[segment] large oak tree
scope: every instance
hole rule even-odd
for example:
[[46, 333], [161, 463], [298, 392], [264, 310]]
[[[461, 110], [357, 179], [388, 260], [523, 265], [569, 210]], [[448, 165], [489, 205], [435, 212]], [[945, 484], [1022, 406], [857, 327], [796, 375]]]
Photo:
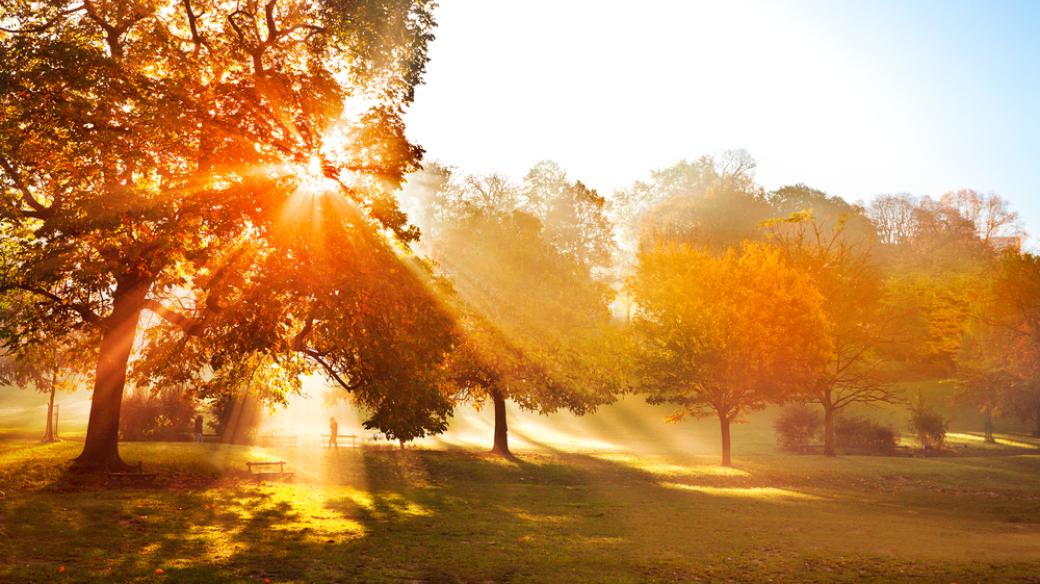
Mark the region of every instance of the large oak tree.
[[[20, 352], [24, 338], [89, 330], [99, 337], [93, 400], [85, 445], [77, 463], [84, 468], [120, 467], [117, 443], [120, 404], [142, 312], [151, 311], [188, 336], [203, 337], [235, 327], [229, 314], [248, 312], [234, 303], [268, 300], [256, 295], [264, 262], [292, 262], [292, 251], [271, 252], [279, 220], [305, 225], [311, 217], [290, 214], [301, 192], [327, 191], [330, 183], [361, 218], [353, 224], [391, 232], [403, 242], [417, 237], [391, 195], [405, 173], [415, 169], [421, 150], [405, 138], [402, 116], [423, 73], [432, 25], [431, 2], [416, 0], [89, 0], [14, 1], [0, 7], [0, 61], [0, 224], [18, 243], [5, 255], [0, 290], [33, 299], [9, 305], [0, 324], [0, 337], [9, 351]], [[254, 354], [271, 335], [246, 338], [248, 331], [278, 329], [294, 341], [281, 345], [335, 373], [321, 340], [325, 311], [260, 311], [226, 350], [224, 365], [235, 363], [235, 350]], [[299, 327], [280, 320], [262, 321], [261, 316], [292, 313]], [[345, 386], [354, 387], [358, 381], [340, 377]]]

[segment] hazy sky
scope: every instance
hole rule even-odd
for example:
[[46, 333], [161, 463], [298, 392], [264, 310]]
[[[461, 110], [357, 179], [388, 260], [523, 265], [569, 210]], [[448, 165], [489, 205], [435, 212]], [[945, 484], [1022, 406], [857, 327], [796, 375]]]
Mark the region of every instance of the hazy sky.
[[1029, 232], [1040, 235], [1040, 1], [1010, 2], [892, 1], [716, 1], [442, 0], [427, 78], [408, 117], [409, 135], [427, 149], [428, 156], [472, 172], [503, 172], [518, 178], [537, 160], [556, 159], [576, 177], [608, 193], [675, 161], [732, 148], [746, 148], [758, 161], [758, 180], [768, 189], [799, 181], [854, 201], [889, 191], [936, 195], [960, 187], [1000, 193], [1022, 212]]

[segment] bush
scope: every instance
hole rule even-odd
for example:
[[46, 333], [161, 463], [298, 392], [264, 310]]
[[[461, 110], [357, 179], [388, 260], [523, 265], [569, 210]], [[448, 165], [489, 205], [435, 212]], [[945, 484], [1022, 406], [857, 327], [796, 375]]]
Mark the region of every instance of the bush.
[[180, 391], [168, 390], [154, 394], [146, 390], [136, 390], [124, 397], [121, 408], [120, 423], [120, 433], [123, 440], [154, 441], [190, 440], [195, 412], [195, 402]]
[[948, 422], [944, 417], [935, 410], [926, 406], [922, 403], [918, 403], [911, 410], [909, 422], [910, 428], [924, 449], [941, 450], [944, 445]]
[[780, 448], [784, 450], [799, 452], [808, 446], [819, 433], [821, 425], [821, 417], [818, 411], [802, 404], [785, 407], [774, 422], [774, 428], [777, 434], [777, 441]]
[[894, 452], [897, 444], [897, 432], [892, 428], [867, 418], [856, 416], [840, 416], [835, 419], [834, 429], [836, 446], [844, 450], [854, 450], [875, 453], [890, 454]]

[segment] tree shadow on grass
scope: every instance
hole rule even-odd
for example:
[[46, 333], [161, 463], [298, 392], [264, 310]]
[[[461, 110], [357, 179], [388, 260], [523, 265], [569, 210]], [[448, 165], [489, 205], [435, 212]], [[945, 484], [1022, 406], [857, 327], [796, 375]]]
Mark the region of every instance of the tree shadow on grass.
[[[756, 484], [745, 476], [717, 476], [710, 473], [662, 473], [629, 461], [575, 454], [525, 454], [510, 462], [484, 453], [361, 450], [327, 454], [327, 475], [311, 482], [229, 485], [217, 483], [196, 489], [90, 490], [72, 493], [39, 489], [20, 491], [0, 507], [9, 536], [1, 543], [0, 581], [54, 582], [59, 565], [65, 565], [64, 581], [157, 582], [156, 567], [175, 582], [286, 582], [432, 582], [742, 580], [856, 581], [891, 576], [904, 581], [932, 581], [943, 575], [971, 575], [964, 561], [921, 560], [898, 549], [899, 537], [881, 532], [892, 511], [855, 526], [841, 507], [851, 502], [811, 498], [812, 491]], [[1036, 565], [1004, 564], [1010, 576]], [[842, 552], [841, 537], [850, 538], [849, 552]], [[924, 533], [937, 524], [924, 517]]]

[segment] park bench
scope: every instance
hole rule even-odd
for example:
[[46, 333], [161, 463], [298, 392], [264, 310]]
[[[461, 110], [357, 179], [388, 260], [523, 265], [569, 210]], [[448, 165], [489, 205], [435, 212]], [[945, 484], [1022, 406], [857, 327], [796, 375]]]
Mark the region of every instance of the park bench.
[[135, 485], [149, 485], [153, 484], [156, 477], [156, 473], [144, 473], [142, 461], [138, 461], [137, 465], [126, 471], [110, 471], [106, 472], [106, 477], [109, 483], [115, 483]]
[[[277, 479], [284, 480], [291, 479], [295, 473], [285, 471], [285, 461], [248, 461], [246, 465], [251, 477], [257, 480], [272, 479]], [[278, 471], [272, 470], [277, 467]]]
[[[337, 440], [345, 438], [350, 438], [352, 443], [351, 444], [352, 447], [356, 447], [359, 436], [355, 434], [343, 435], [345, 434], [337, 434]], [[323, 445], [327, 447], [329, 446], [329, 442], [330, 434], [322, 434], [321, 436]]]

